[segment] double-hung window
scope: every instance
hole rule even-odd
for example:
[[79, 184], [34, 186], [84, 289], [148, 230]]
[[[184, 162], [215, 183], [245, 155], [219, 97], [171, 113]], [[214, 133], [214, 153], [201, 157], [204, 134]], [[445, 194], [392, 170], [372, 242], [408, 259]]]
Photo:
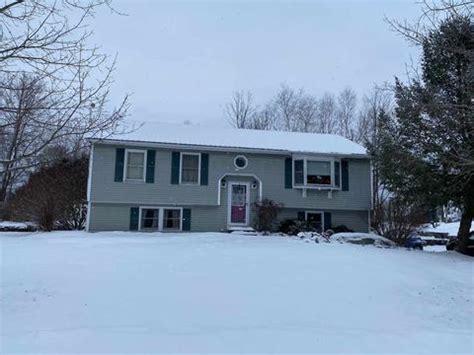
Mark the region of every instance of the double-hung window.
[[149, 208], [144, 208], [141, 210], [141, 214], [140, 229], [146, 231], [154, 231], [158, 230], [159, 226], [159, 209]]
[[182, 184], [200, 184], [200, 165], [201, 155], [198, 153], [181, 153], [181, 174], [180, 172], [181, 180], [180, 178]]
[[162, 229], [165, 230], [180, 230], [181, 228], [181, 209], [169, 209], [165, 208], [163, 211], [163, 224]]
[[146, 155], [146, 151], [142, 150], [137, 150], [127, 149], [125, 157], [125, 180], [132, 181], [144, 181], [145, 179]]
[[334, 160], [321, 158], [302, 158], [293, 160], [294, 187], [330, 187], [335, 186]]

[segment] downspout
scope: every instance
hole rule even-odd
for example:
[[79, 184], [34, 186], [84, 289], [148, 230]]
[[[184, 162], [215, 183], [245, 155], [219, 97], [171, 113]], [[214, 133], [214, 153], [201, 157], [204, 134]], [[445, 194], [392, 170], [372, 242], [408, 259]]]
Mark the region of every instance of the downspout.
[[91, 192], [93, 163], [94, 149], [94, 142], [91, 142], [91, 146], [89, 160], [88, 178], [87, 185], [87, 205], [86, 226], [86, 231], [88, 232], [90, 231], [91, 209]]

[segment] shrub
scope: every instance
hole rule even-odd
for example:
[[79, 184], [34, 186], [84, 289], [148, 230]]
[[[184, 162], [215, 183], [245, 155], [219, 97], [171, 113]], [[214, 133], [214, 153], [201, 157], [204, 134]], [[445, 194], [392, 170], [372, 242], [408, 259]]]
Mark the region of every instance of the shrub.
[[383, 222], [378, 225], [376, 229], [377, 233], [389, 239], [399, 245], [403, 246], [411, 236], [415, 233], [419, 226], [426, 221], [426, 206], [406, 202], [401, 199], [395, 198], [384, 203], [381, 207], [381, 212], [379, 212], [382, 217]]
[[24, 220], [36, 222], [41, 229], [49, 231], [55, 228], [66, 229], [82, 229], [85, 223], [86, 215], [86, 202], [88, 159], [85, 157], [74, 159], [64, 159], [50, 166], [44, 166], [30, 176], [26, 184], [17, 190], [11, 200], [11, 210], [16, 220]]
[[282, 221], [279, 226], [279, 231], [285, 234], [292, 235], [296, 235], [301, 232], [319, 232], [313, 223], [302, 220], [294, 219], [289, 219]]
[[281, 211], [283, 204], [274, 201], [269, 199], [263, 199], [262, 201], [254, 203], [254, 206], [256, 210], [256, 214], [257, 218], [255, 228], [256, 226], [256, 230], [264, 232], [271, 232], [275, 230], [278, 215]]

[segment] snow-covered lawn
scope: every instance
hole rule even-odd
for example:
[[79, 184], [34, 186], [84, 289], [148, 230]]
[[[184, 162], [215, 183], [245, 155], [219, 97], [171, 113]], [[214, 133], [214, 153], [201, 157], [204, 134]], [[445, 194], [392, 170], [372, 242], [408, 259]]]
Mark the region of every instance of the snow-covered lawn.
[[430, 253], [334, 243], [307, 243], [296, 238], [230, 235], [217, 233], [201, 234], [156, 234], [57, 232], [50, 233], [0, 233], [1, 270], [0, 353], [20, 352], [93, 353], [168, 352], [321, 352], [473, 353], [473, 274], [473, 259], [453, 252]]

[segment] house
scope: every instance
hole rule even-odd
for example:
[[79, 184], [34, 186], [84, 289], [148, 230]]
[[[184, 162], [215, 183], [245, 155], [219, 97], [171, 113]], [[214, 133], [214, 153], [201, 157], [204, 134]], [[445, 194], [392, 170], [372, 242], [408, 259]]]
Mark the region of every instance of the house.
[[370, 162], [363, 147], [338, 135], [234, 129], [219, 129], [188, 125], [158, 124], [147, 123], [132, 132], [101, 139], [90, 139], [92, 144], [88, 188], [88, 213], [87, 230], [92, 231], [122, 230], [155, 231], [216, 231], [251, 228], [255, 222], [255, 202], [265, 199], [270, 199], [285, 205], [278, 219], [303, 219], [311, 221], [321, 230], [341, 225], [360, 232], [368, 232], [371, 203], [371, 183]]

